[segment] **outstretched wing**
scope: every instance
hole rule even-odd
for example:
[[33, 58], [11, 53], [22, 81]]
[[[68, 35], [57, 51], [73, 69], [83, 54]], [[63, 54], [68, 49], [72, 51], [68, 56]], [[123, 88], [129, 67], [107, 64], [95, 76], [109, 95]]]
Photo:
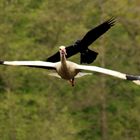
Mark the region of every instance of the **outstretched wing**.
[[[81, 53], [85, 53], [88, 48], [89, 45], [93, 43], [93, 42], [107, 31], [114, 25], [115, 21], [115, 20], [116, 19], [112, 18], [108, 20], [94, 28], [87, 32], [85, 36], [80, 40], [77, 40], [73, 45], [66, 47], [67, 56], [66, 57], [68, 58], [80, 52]], [[56, 62], [60, 61], [60, 56], [59, 52], [56, 52], [55, 54], [46, 59], [46, 61], [51, 62]], [[93, 51], [94, 53], [93, 55], [94, 59], [92, 60], [96, 59], [96, 57], [98, 53], [97, 53]]]
[[95, 71], [93, 72], [103, 73], [104, 74], [113, 76], [121, 79], [128, 80], [129, 80], [135, 83], [136, 84], [140, 85], [140, 76], [129, 75], [127, 74], [116, 71], [103, 68], [95, 66], [91, 66], [81, 65], [77, 65], [77, 69], [82, 70]]
[[98, 38], [111, 28], [113, 25], [114, 27], [115, 21], [115, 20], [116, 19], [112, 18], [108, 20], [96, 27], [91, 30], [85, 35], [81, 41], [82, 50], [83, 49], [85, 49], [86, 48]]
[[33, 67], [40, 68], [51, 69], [55, 69], [55, 63], [48, 62], [42, 61], [0, 61], [0, 64], [5, 65], [20, 66], [24, 66]]

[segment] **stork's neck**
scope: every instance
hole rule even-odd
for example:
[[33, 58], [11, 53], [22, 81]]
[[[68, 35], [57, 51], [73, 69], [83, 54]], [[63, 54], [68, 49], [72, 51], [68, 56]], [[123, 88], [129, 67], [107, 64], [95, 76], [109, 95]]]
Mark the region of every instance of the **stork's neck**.
[[60, 55], [61, 59], [61, 62], [62, 66], [66, 68], [67, 67], [66, 60], [66, 56], [62, 54], [60, 54], [61, 56]]

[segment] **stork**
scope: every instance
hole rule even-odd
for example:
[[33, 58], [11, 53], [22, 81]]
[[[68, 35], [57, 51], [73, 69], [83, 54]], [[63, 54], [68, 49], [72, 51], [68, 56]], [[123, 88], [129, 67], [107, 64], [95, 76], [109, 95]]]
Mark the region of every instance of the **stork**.
[[55, 71], [55, 73], [52, 73], [49, 75], [54, 76], [70, 81], [71, 85], [74, 86], [74, 81], [76, 77], [81, 77], [85, 75], [93, 74], [91, 73], [82, 72], [82, 71], [86, 71], [102, 73], [108, 75], [116, 77], [122, 79], [131, 81], [135, 83], [136, 84], [140, 85], [140, 76], [136, 76], [127, 74], [112, 70], [99, 67], [95, 66], [81, 65], [78, 64], [67, 60], [66, 58], [67, 52], [65, 46], [61, 46], [59, 49], [59, 53], [60, 61], [58, 62], [54, 62], [36, 61], [0, 61], [0, 64], [4, 65], [21, 66], [35, 67], [49, 69], [54, 69]]

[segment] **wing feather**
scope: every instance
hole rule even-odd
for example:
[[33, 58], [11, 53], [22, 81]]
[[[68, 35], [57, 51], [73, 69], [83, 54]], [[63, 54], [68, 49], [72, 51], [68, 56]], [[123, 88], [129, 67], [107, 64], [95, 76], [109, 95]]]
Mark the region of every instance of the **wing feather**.
[[33, 67], [44, 68], [48, 69], [51, 68], [55, 69], [55, 63], [48, 62], [42, 61], [3, 61], [3, 63], [1, 62], [0, 64], [6, 65], [21, 66], [26, 66]]
[[91, 66], [81, 65], [77, 65], [77, 68], [75, 69], [84, 70], [92, 71], [96, 72], [101, 73], [112, 76], [122, 79], [128, 80], [133, 82], [138, 85], [140, 85], [140, 76], [129, 75], [127, 74], [116, 71], [103, 68], [95, 66]]

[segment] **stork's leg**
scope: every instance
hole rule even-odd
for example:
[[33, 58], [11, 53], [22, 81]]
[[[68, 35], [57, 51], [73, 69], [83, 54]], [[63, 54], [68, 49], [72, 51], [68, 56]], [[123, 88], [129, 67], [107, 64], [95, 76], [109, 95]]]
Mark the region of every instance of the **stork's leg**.
[[73, 78], [69, 80], [72, 86], [74, 86], [74, 78]]

